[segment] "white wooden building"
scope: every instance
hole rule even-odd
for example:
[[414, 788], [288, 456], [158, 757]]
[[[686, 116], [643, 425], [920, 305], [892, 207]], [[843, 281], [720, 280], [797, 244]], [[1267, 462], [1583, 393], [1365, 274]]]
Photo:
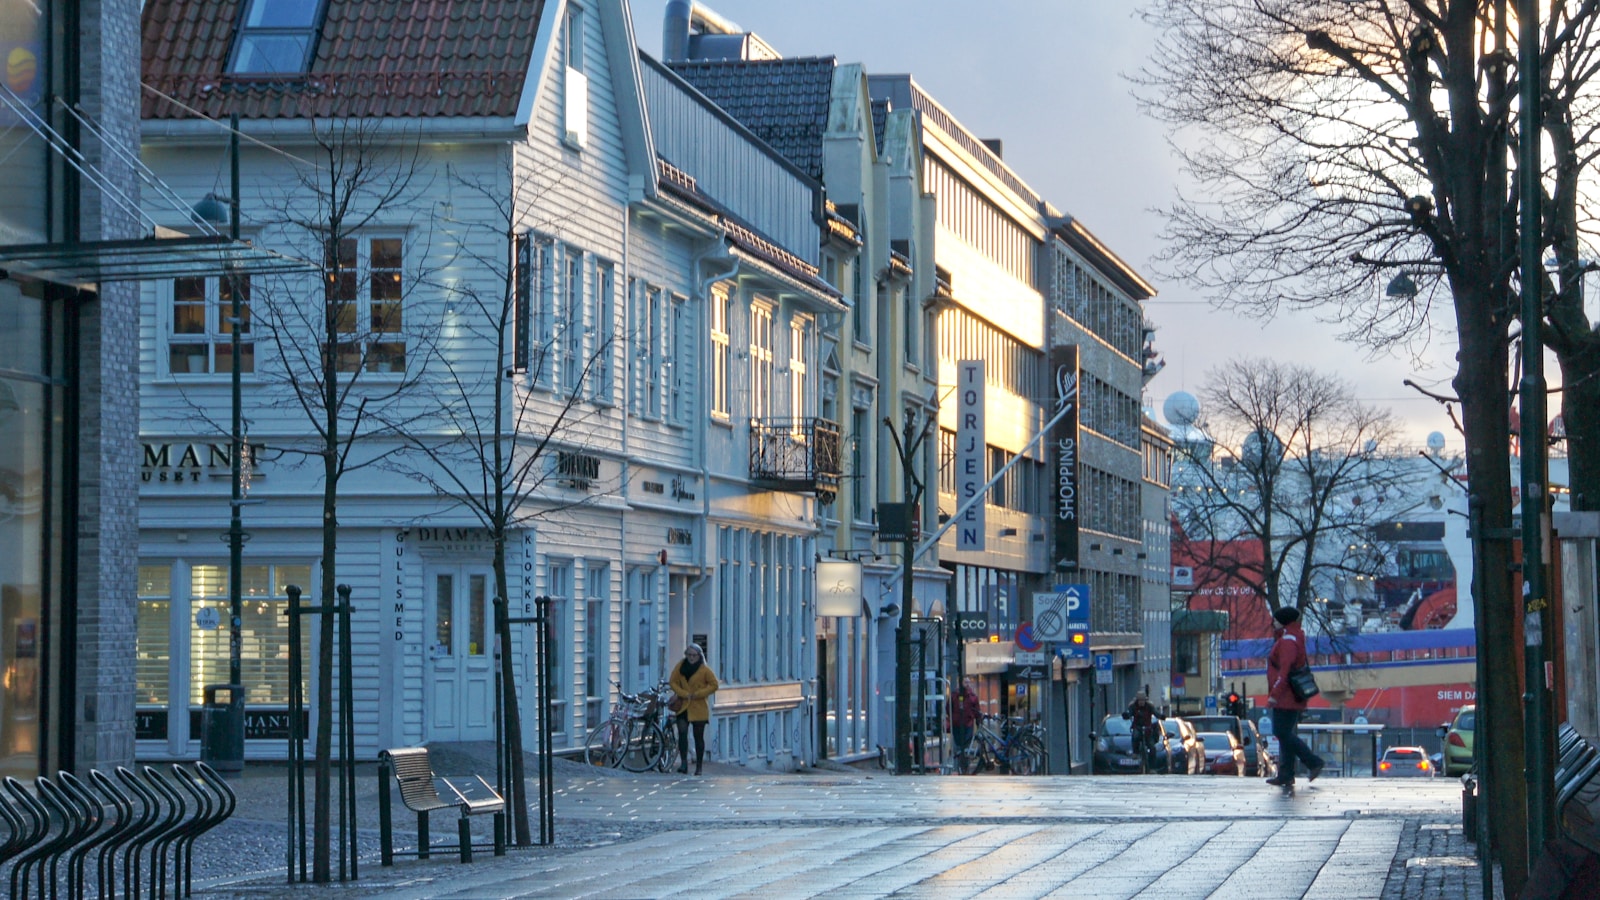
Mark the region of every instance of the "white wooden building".
[[[249, 759], [284, 755], [287, 636], [281, 613], [288, 583], [315, 598], [327, 579], [319, 431], [288, 382], [316, 367], [325, 296], [349, 301], [332, 352], [350, 397], [338, 427], [356, 435], [339, 485], [336, 580], [353, 588], [357, 754], [428, 741], [487, 740], [494, 736], [493, 540], [466, 497], [484, 495], [470, 435], [498, 426], [539, 459], [519, 482], [506, 592], [514, 618], [531, 614], [534, 597], [552, 597], [556, 646], [552, 739], [558, 751], [578, 748], [617, 697], [661, 679], [689, 639], [701, 640], [724, 685], [716, 700], [712, 756], [759, 766], [791, 767], [814, 760], [807, 688], [818, 502], [837, 490], [838, 426], [818, 418], [819, 320], [843, 309], [818, 271], [819, 187], [637, 52], [625, 0], [434, 3], [427, 21], [404, 20], [393, 0], [329, 0], [302, 11], [245, 0], [239, 22], [221, 22], [205, 0], [153, 0], [145, 10], [144, 161], [184, 199], [226, 192], [227, 132], [214, 120], [240, 114], [243, 236], [305, 259], [338, 259], [331, 288], [308, 279], [250, 283], [244, 400], [252, 475], [246, 508], [244, 659]], [[229, 287], [215, 280], [162, 283], [143, 294], [138, 684], [141, 755], [195, 757], [202, 688], [227, 681], [228, 521]], [[321, 244], [351, 146], [371, 147], [370, 189], [355, 192], [328, 256]], [[512, 626], [526, 740], [532, 739], [531, 627]], [[177, 229], [194, 227], [183, 209], [146, 204]], [[512, 311], [504, 328], [485, 313]]]

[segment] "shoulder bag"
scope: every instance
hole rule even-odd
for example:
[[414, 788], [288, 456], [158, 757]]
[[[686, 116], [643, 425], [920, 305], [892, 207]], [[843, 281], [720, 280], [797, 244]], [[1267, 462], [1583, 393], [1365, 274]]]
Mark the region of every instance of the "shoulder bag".
[[675, 694], [669, 701], [667, 705], [669, 711], [675, 714], [683, 712], [687, 705], [686, 699]]
[[1298, 701], [1304, 702], [1318, 695], [1320, 691], [1310, 667], [1303, 666], [1289, 671], [1287, 678], [1292, 692]]

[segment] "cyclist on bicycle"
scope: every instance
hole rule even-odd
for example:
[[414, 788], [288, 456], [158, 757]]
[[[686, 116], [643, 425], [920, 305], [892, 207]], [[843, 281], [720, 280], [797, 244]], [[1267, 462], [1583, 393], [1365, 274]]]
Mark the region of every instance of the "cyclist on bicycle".
[[1152, 764], [1155, 749], [1159, 746], [1161, 727], [1159, 723], [1160, 716], [1153, 704], [1149, 701], [1145, 692], [1140, 690], [1124, 712], [1123, 718], [1131, 721], [1131, 736], [1133, 748], [1148, 765]]

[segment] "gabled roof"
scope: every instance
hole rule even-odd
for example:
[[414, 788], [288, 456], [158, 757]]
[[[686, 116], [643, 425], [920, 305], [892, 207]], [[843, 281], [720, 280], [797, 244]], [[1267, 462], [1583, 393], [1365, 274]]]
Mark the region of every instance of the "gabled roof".
[[[142, 79], [154, 89], [213, 118], [236, 112], [245, 118], [514, 116], [528, 72], [545, 0], [329, 0], [308, 73], [294, 76], [234, 76], [226, 73], [243, 0], [145, 0], [142, 19]], [[193, 113], [147, 90], [143, 95], [142, 116], [147, 119], [189, 118]]]
[[667, 63], [668, 67], [814, 179], [822, 179], [822, 139], [827, 129], [835, 63], [835, 57], [806, 57], [770, 60], [727, 60], [675, 61]]

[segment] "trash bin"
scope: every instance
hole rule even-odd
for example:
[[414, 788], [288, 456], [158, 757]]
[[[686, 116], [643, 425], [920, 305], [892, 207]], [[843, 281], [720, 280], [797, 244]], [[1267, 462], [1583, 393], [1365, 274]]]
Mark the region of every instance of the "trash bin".
[[1461, 777], [1462, 789], [1463, 830], [1465, 838], [1468, 842], [1476, 842], [1477, 836], [1477, 802], [1478, 780], [1477, 775], [1469, 773]]
[[243, 767], [245, 721], [244, 688], [240, 685], [208, 685], [203, 687], [202, 734], [201, 759], [220, 773], [239, 773]]

